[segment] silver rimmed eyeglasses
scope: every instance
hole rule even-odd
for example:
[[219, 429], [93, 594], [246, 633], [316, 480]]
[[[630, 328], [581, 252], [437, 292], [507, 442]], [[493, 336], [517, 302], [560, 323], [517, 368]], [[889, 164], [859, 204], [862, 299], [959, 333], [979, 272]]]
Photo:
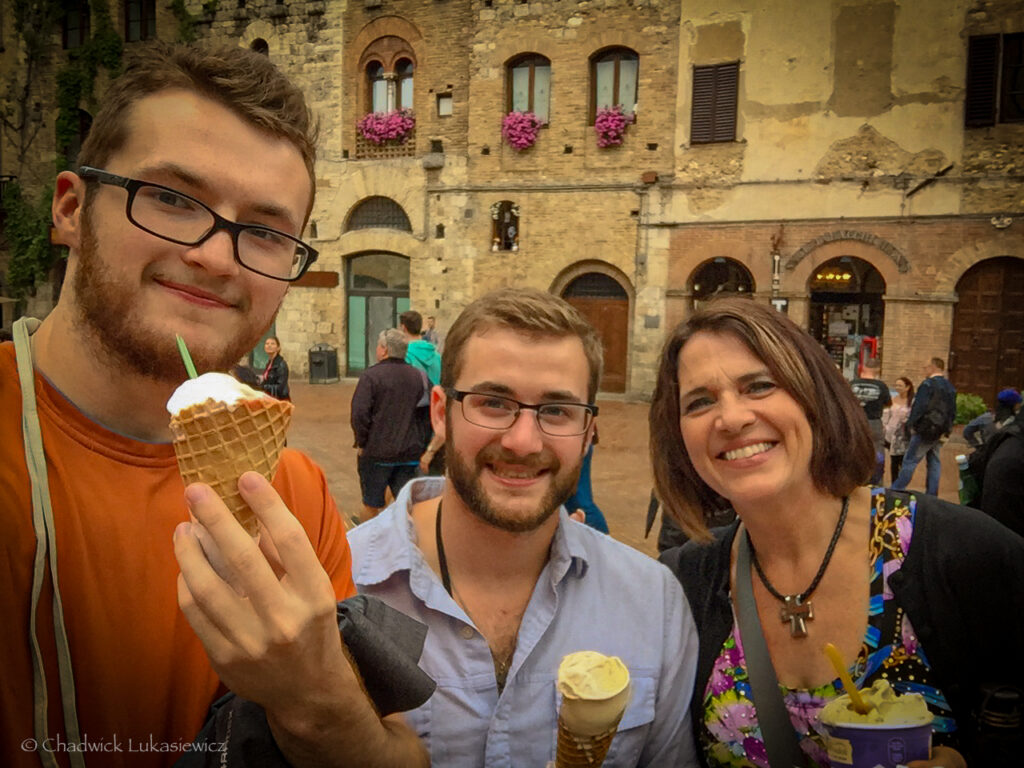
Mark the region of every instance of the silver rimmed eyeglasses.
[[531, 410], [535, 412], [539, 428], [548, 435], [562, 437], [576, 436], [585, 433], [598, 412], [598, 406], [590, 404], [567, 402], [528, 404], [503, 396], [447, 388], [447, 396], [461, 403], [464, 418], [474, 425], [495, 430], [510, 429], [524, 410]]
[[133, 225], [159, 238], [182, 245], [197, 246], [219, 231], [227, 231], [232, 237], [235, 261], [247, 269], [269, 278], [290, 282], [299, 279], [317, 259], [319, 253], [306, 243], [288, 234], [264, 226], [240, 224], [224, 218], [199, 200], [167, 186], [124, 177], [84, 165], [78, 172], [79, 177], [122, 188], [127, 191], [126, 216]]

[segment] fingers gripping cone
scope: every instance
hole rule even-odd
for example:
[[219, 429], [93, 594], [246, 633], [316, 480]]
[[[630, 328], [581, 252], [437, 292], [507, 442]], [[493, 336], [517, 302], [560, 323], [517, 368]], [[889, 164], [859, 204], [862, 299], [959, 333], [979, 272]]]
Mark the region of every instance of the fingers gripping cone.
[[238, 491], [237, 480], [246, 471], [256, 471], [271, 481], [277, 468], [293, 408], [290, 402], [261, 397], [256, 399], [244, 399], [229, 405], [212, 399], [184, 408], [172, 416], [170, 424], [174, 437], [173, 442], [180, 473], [185, 484], [200, 482], [208, 483], [221, 498], [250, 535], [255, 536], [257, 532], [257, 519]]
[[559, 666], [558, 687], [563, 697], [559, 713], [556, 768], [571, 768], [602, 765], [607, 754], [630, 696], [629, 673], [620, 659], [589, 651], [568, 654]]

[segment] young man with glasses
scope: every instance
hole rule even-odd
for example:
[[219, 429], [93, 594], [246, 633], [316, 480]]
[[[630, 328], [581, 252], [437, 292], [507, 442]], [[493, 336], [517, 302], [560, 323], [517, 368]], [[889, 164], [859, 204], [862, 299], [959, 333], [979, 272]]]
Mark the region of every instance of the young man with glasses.
[[[301, 237], [313, 203], [316, 130], [302, 95], [266, 57], [238, 47], [206, 49], [160, 45], [137, 48], [124, 74], [107, 92], [80, 155], [82, 168], [58, 174], [52, 208], [56, 236], [69, 250], [67, 276], [58, 304], [20, 349], [21, 380], [13, 344], [0, 345], [0, 532], [5, 551], [0, 610], [6, 621], [0, 640], [5, 682], [0, 688], [0, 751], [9, 766], [38, 765], [55, 751], [75, 752], [87, 740], [103, 753], [104, 765], [171, 765], [194, 738], [224, 684], [264, 707], [279, 747], [297, 765], [352, 758], [361, 764], [415, 764], [423, 752], [412, 733], [376, 716], [342, 651], [334, 601], [354, 593], [343, 525], [320, 469], [302, 455], [286, 449], [272, 486], [254, 473], [243, 474], [242, 492], [263, 522], [260, 543], [251, 540], [207, 485], [182, 486], [169, 433], [166, 401], [186, 375], [174, 338], [181, 334], [199, 371], [227, 370], [258, 341], [275, 316], [288, 287], [317, 257]], [[229, 563], [246, 563], [242, 598], [213, 572], [197, 542], [194, 526], [203, 523]], [[40, 442], [22, 440], [33, 410], [19, 381], [29, 382], [38, 406]]]
[[563, 655], [582, 649], [619, 656], [631, 671], [632, 694], [604, 766], [696, 765], [686, 702], [694, 680], [697, 645], [691, 612], [667, 570], [646, 556], [571, 519], [562, 505], [573, 491], [593, 430], [602, 353], [595, 330], [564, 301], [541, 291], [511, 288], [473, 301], [448, 332], [440, 385], [432, 391], [431, 412], [434, 431], [445, 438], [447, 477], [414, 479], [390, 508], [350, 532], [356, 587], [429, 625], [421, 666], [439, 685], [430, 701], [405, 716], [429, 747], [433, 764], [448, 766], [544, 766], [555, 757], [558, 700], [555, 675]]

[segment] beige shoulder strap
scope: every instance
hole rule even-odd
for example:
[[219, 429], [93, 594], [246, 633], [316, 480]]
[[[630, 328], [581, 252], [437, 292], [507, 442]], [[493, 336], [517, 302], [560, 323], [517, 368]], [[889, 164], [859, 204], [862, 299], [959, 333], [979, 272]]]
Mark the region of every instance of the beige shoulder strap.
[[[37, 542], [35, 555], [29, 631], [33, 665], [34, 735], [41, 762], [47, 768], [58, 768], [54, 753], [43, 748], [48, 742], [47, 689], [44, 665], [38, 641], [37, 624], [37, 611], [47, 560], [49, 565], [53, 589], [53, 613], [60, 685], [67, 742], [74, 745], [81, 742], [77, 717], [74, 679], [58, 581], [56, 539], [44, 452], [37, 410], [33, 360], [29, 336], [38, 328], [40, 321], [33, 318], [22, 318], [14, 323], [13, 333], [22, 398], [23, 432], [26, 462], [32, 489], [33, 519]], [[85, 768], [82, 753], [69, 750], [68, 754], [73, 768]]]

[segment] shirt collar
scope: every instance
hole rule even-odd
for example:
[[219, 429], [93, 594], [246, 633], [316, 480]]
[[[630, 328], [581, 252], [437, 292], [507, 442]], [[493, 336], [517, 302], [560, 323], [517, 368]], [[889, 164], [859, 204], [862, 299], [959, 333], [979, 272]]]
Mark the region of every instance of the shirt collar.
[[[413, 504], [438, 497], [443, 493], [446, 481], [438, 476], [413, 479], [401, 491], [395, 501], [376, 518], [364, 558], [355, 579], [358, 584], [375, 584], [383, 582], [399, 571], [413, 571], [415, 561], [422, 561], [422, 555], [416, 549], [412, 520], [410, 514]], [[552, 584], [556, 585], [569, 575], [581, 578], [585, 575], [588, 565], [588, 556], [582, 524], [570, 520], [564, 506], [557, 511], [560, 517], [550, 550], [550, 571]]]

